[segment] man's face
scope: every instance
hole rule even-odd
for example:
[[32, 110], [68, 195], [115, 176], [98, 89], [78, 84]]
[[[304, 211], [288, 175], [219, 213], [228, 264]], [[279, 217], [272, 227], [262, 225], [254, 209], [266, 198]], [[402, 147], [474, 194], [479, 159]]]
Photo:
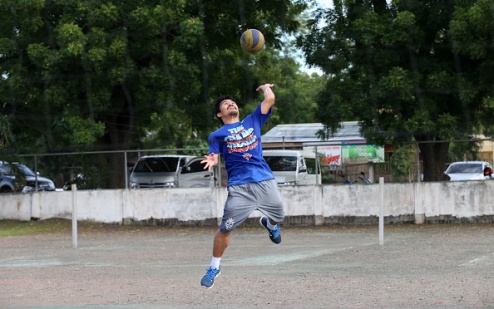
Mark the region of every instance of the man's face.
[[239, 114], [239, 112], [237, 104], [233, 101], [229, 99], [228, 99], [221, 102], [219, 107], [220, 111], [220, 113], [218, 113], [218, 117], [220, 118], [224, 116], [238, 116]]

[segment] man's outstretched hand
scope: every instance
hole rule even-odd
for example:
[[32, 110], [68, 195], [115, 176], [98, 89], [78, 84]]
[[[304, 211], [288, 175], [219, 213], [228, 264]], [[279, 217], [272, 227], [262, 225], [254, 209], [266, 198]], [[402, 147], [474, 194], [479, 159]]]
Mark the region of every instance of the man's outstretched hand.
[[212, 171], [213, 166], [217, 165], [218, 161], [218, 155], [213, 153], [212, 153], [208, 155], [203, 156], [206, 158], [200, 163], [205, 164], [204, 170], [205, 169], [209, 169], [207, 170]]

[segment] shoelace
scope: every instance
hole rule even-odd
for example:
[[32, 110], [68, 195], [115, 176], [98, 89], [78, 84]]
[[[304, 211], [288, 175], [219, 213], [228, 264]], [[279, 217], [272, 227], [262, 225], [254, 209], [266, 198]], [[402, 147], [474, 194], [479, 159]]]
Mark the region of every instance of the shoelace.
[[272, 230], [271, 231], [271, 235], [274, 237], [278, 237], [280, 233], [281, 229], [279, 226], [277, 226]]
[[217, 271], [217, 269], [212, 267], [209, 267], [207, 270], [207, 271], [206, 275], [205, 275], [208, 280], [213, 280], [215, 278]]

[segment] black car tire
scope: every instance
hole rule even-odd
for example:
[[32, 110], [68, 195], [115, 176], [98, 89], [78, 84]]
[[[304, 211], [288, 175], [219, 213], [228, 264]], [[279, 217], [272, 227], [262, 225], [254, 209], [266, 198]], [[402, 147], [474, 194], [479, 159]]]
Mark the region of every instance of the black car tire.
[[5, 187], [0, 188], [0, 193], [12, 193], [13, 191], [10, 187], [6, 186], [3, 186]]

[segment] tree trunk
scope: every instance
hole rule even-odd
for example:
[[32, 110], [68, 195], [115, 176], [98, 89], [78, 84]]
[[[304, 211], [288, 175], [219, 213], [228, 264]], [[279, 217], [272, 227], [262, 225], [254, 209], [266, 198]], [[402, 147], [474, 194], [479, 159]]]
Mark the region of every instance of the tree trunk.
[[438, 139], [434, 139], [432, 135], [416, 135], [415, 138], [419, 144], [420, 153], [423, 164], [423, 169], [424, 181], [443, 181], [448, 180], [448, 177], [443, 173], [446, 168], [446, 164], [448, 161], [449, 142], [442, 141]]

